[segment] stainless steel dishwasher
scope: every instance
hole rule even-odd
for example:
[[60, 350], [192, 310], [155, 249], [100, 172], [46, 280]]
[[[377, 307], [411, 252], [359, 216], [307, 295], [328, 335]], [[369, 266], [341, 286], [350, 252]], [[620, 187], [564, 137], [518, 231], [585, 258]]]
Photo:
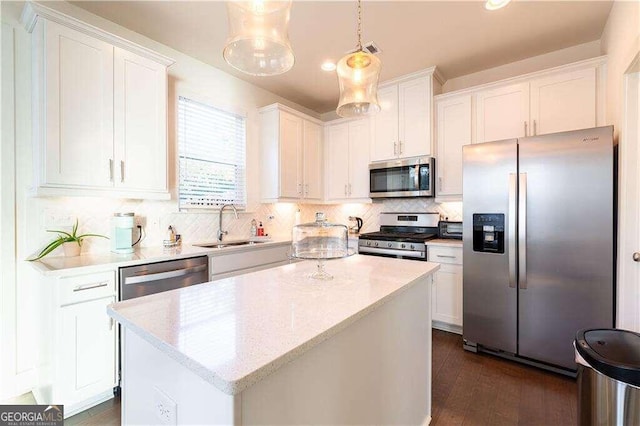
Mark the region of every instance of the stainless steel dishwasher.
[[200, 256], [191, 258], [147, 264], [129, 267], [124, 267], [119, 269], [120, 300], [125, 300], [180, 288], [202, 283], [209, 281], [208, 256]]

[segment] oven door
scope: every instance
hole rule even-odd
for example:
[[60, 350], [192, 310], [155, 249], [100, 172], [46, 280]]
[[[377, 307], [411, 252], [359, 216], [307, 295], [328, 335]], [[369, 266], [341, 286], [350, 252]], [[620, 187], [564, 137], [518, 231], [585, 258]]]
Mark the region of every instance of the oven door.
[[[358, 253], [362, 255], [370, 255], [374, 256], [416, 260], [427, 261], [426, 250], [426, 246], [424, 251], [418, 250], [409, 250], [385, 247], [375, 247], [371, 244], [367, 244], [367, 240], [361, 239], [359, 241]], [[424, 245], [420, 246], [424, 248]]]
[[430, 157], [416, 157], [418, 158], [407, 159], [389, 162], [371, 164], [369, 167], [370, 177], [370, 198], [376, 198], [405, 197], [429, 197], [433, 196], [434, 168], [434, 159]]

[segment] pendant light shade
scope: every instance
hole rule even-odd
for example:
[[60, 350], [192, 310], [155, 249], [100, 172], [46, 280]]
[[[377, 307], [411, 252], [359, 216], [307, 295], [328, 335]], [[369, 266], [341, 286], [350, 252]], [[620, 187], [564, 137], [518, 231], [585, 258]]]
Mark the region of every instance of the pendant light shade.
[[336, 112], [340, 117], [349, 117], [371, 115], [380, 111], [377, 95], [377, 89], [381, 66], [381, 61], [375, 56], [363, 50], [361, 40], [361, 2], [358, 0], [358, 20], [357, 35], [358, 39], [356, 51], [343, 57], [337, 64], [337, 73], [339, 82], [340, 94], [339, 103]]
[[339, 81], [340, 95], [339, 104], [336, 111], [339, 116], [344, 117], [350, 117], [375, 114], [380, 111], [380, 107], [378, 103], [377, 92], [378, 81], [381, 67], [381, 62], [377, 57], [361, 50], [342, 58], [337, 65], [337, 72]]
[[259, 0], [251, 1], [228, 1], [227, 6], [229, 25], [229, 37], [223, 51], [223, 57], [229, 65], [245, 73], [256, 76], [268, 76], [281, 74], [292, 68], [295, 60], [288, 36], [288, 27], [292, 0], [279, 1]]

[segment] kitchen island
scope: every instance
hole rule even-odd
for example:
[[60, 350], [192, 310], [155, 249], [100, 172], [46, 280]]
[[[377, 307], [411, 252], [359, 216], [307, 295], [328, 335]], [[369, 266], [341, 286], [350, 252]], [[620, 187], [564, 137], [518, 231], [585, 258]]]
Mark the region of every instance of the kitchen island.
[[434, 263], [356, 255], [348, 258], [328, 262], [325, 269], [335, 277], [330, 281], [319, 281], [307, 278], [316, 268], [315, 262], [307, 261], [117, 303], [108, 308], [108, 314], [123, 326], [122, 371], [122, 424], [256, 424], [342, 424], [365, 423], [426, 424], [431, 417], [431, 276], [440, 266]]

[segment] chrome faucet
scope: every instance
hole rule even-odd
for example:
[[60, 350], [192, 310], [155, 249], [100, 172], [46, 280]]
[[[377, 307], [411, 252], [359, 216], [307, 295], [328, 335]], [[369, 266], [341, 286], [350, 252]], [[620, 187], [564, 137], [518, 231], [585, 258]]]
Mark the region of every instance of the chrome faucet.
[[218, 241], [222, 241], [223, 237], [223, 236], [228, 234], [228, 231], [223, 231], [222, 228], [222, 217], [223, 211], [226, 207], [230, 207], [233, 209], [235, 216], [236, 219], [238, 219], [238, 213], [236, 207], [232, 204], [226, 204], [221, 207], [221, 208], [219, 212], [219, 229], [217, 234], [218, 240]]

